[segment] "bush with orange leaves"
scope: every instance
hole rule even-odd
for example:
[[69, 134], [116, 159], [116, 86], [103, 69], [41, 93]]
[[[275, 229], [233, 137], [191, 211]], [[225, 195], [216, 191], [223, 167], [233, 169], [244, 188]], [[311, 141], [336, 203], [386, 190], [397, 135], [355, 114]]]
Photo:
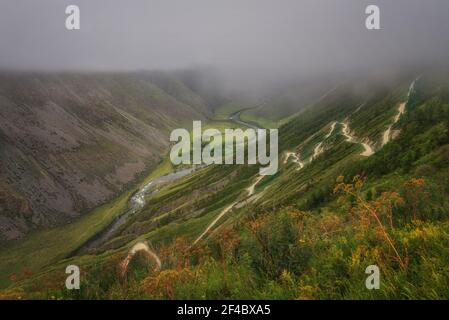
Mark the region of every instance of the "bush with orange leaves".
[[[211, 258], [211, 253], [207, 246], [199, 244], [192, 246], [184, 237], [179, 237], [170, 244], [159, 249], [159, 256], [170, 269], [161, 271], [159, 274], [147, 277], [141, 283], [140, 288], [144, 294], [157, 299], [175, 299], [177, 296], [176, 288], [186, 282], [194, 282], [199, 279], [202, 272], [202, 267], [206, 261]], [[227, 292], [228, 270], [228, 262], [234, 258], [235, 250], [240, 241], [239, 235], [234, 229], [227, 227], [221, 227], [212, 240], [218, 247], [219, 261], [223, 271], [223, 290]]]
[[0, 300], [21, 300], [23, 299], [25, 294], [22, 289], [16, 288], [18, 289], [9, 289], [0, 291]]
[[217, 239], [218, 245], [220, 249], [220, 258], [223, 262], [227, 259], [232, 259], [234, 256], [235, 250], [240, 241], [239, 234], [232, 228], [226, 227], [222, 227], [219, 231], [217, 235]]
[[148, 277], [142, 281], [140, 288], [143, 293], [153, 298], [158, 299], [176, 299], [176, 285], [180, 283], [193, 281], [197, 277], [198, 268], [196, 271], [186, 268], [184, 269], [170, 269], [161, 271], [158, 275]]
[[249, 253], [256, 268], [270, 277], [279, 277], [285, 269], [294, 274], [299, 274], [307, 268], [307, 264], [312, 254], [311, 248], [320, 235], [312, 230], [316, 223], [316, 219], [309, 217], [309, 215], [291, 207], [286, 207], [275, 213], [264, 214], [254, 217], [247, 222], [246, 225], [252, 236], [255, 241], [251, 243]]
[[31, 270], [26, 267], [25, 267], [18, 273], [12, 274], [9, 278], [11, 282], [15, 283], [20, 282], [27, 279], [31, 278], [33, 276], [33, 272]]
[[218, 238], [218, 244], [220, 251], [220, 262], [222, 266], [223, 270], [223, 289], [226, 293], [228, 290], [228, 267], [227, 263], [229, 260], [234, 258], [235, 250], [240, 241], [240, 238], [238, 234], [234, 229], [230, 228], [220, 228], [217, 238]]
[[337, 183], [334, 189], [334, 193], [340, 193], [344, 196], [339, 200], [348, 200], [348, 197], [352, 197], [355, 201], [351, 209], [351, 213], [360, 220], [359, 226], [363, 232], [367, 231], [373, 224], [376, 229], [378, 237], [384, 240], [392, 250], [397, 261], [402, 269], [405, 269], [407, 264], [407, 258], [402, 257], [394, 241], [390, 235], [388, 229], [393, 229], [393, 207], [403, 205], [405, 200], [395, 192], [383, 192], [380, 197], [374, 200], [368, 201], [364, 199], [362, 191], [366, 178], [359, 175], [353, 176], [352, 183], [345, 183], [343, 175], [337, 178]]
[[327, 215], [319, 219], [319, 226], [321, 230], [322, 231], [320, 235], [321, 237], [328, 236], [340, 231], [341, 231], [342, 224], [343, 226], [342, 220], [339, 216], [335, 215]]
[[185, 237], [178, 237], [171, 243], [160, 248], [158, 253], [160, 258], [164, 263], [164, 264], [170, 268], [174, 268], [179, 269], [190, 267], [191, 263], [201, 265], [210, 255], [208, 248], [200, 243], [193, 246], [191, 244]]
[[411, 178], [404, 183], [405, 189], [405, 195], [411, 208], [413, 221], [417, 221], [417, 211], [420, 201], [428, 196], [428, 194], [425, 190], [425, 180], [422, 178]]

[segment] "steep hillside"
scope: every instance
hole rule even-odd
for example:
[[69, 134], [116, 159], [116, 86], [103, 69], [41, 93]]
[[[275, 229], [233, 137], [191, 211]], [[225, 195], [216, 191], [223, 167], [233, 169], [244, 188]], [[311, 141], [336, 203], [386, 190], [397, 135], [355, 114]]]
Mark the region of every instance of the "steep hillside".
[[[58, 298], [245, 299], [253, 298], [278, 299], [397, 299], [448, 298], [449, 251], [446, 244], [449, 239], [449, 152], [449, 86], [446, 77], [430, 72], [420, 77], [416, 74], [392, 81], [379, 82], [370, 80], [347, 83], [292, 118], [280, 128], [280, 169], [275, 176], [259, 177], [257, 166], [212, 166], [203, 168], [156, 188], [145, 194], [142, 207], [103, 241], [86, 250], [70, 251], [66, 249], [44, 261], [35, 256], [17, 259], [18, 251], [24, 256], [34, 245], [27, 242], [0, 252], [0, 269], [14, 284], [1, 293], [3, 297]], [[68, 292], [64, 287], [65, 267], [69, 264], [79, 265], [83, 273], [80, 290]], [[379, 266], [382, 276], [381, 290], [365, 290], [365, 268], [373, 264]], [[394, 131], [388, 143], [382, 144], [385, 131]], [[401, 104], [405, 110], [397, 116]]]
[[20, 238], [31, 229], [52, 226], [72, 219], [84, 212], [112, 198], [140, 175], [157, 164], [168, 149], [169, 130], [187, 123], [194, 119], [202, 120], [209, 114], [206, 104], [201, 97], [171, 75], [141, 73], [70, 74], [12, 73], [0, 73], [0, 239], [7, 240]]

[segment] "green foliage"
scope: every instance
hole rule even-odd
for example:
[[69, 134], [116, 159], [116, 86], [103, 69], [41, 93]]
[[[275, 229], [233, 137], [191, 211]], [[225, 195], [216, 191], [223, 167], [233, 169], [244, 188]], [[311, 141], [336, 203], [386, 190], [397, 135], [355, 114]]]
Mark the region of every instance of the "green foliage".
[[[7, 297], [20, 295], [35, 298], [51, 296], [76, 299], [97, 298], [202, 299], [449, 299], [449, 263], [449, 94], [447, 89], [431, 89], [423, 78], [412, 95], [405, 115], [398, 124], [397, 137], [368, 158], [360, 157], [360, 145], [348, 143], [337, 133], [331, 136], [324, 152], [300, 171], [294, 162], [280, 163], [279, 173], [260, 181], [256, 188], [256, 199], [231, 211], [219, 221], [210, 234], [197, 244], [191, 243], [226, 206], [246, 196], [245, 189], [253, 182], [258, 170], [257, 166], [213, 166], [160, 189], [148, 202], [143, 211], [124, 225], [115, 238], [94, 256], [75, 258], [69, 262], [80, 263], [85, 271], [81, 292], [71, 295], [57, 283], [39, 287], [37, 277], [24, 273], [15, 286], [3, 294]], [[281, 150], [291, 150], [300, 145], [312, 148], [321, 138], [330, 122], [349, 117], [354, 130], [362, 136], [377, 137], [392, 116], [407, 87], [406, 82], [388, 88], [379, 87], [369, 96], [340, 89], [308, 108], [281, 127]], [[131, 245], [130, 241], [150, 240], [162, 261], [162, 271], [153, 272], [144, 256], [136, 255], [131, 262], [125, 281], [118, 276], [116, 270]], [[381, 271], [381, 290], [366, 290], [366, 266], [377, 264]], [[47, 276], [62, 272], [58, 266], [42, 273]], [[223, 115], [242, 106], [229, 105], [221, 110]], [[334, 189], [336, 180], [341, 174], [348, 178], [339, 180], [339, 188]], [[355, 112], [363, 101], [366, 106]], [[363, 118], [371, 120], [364, 125]]]

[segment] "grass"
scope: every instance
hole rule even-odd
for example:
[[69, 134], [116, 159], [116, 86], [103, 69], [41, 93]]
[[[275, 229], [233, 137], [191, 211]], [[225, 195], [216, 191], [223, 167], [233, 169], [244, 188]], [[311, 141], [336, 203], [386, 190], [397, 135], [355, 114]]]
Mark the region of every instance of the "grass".
[[247, 108], [251, 106], [251, 102], [243, 100], [239, 101], [234, 101], [223, 105], [216, 109], [214, 116], [214, 120], [228, 120], [231, 115], [236, 112], [245, 108]]
[[25, 268], [34, 273], [44, 267], [63, 259], [94, 235], [106, 227], [118, 215], [127, 207], [129, 197], [142, 185], [148, 183], [148, 181], [171, 171], [172, 169], [171, 163], [166, 159], [153, 171], [140, 182], [133, 186], [108, 203], [100, 206], [71, 223], [66, 225], [36, 232], [32, 234], [24, 240], [20, 240], [14, 243], [7, 248], [0, 249], [0, 287], [5, 287], [10, 284], [9, 275], [20, 272]]
[[[13, 244], [9, 247], [0, 249], [0, 287], [7, 287], [11, 282], [9, 278], [11, 274], [19, 273], [25, 269], [37, 275], [43, 269], [44, 273], [60, 268], [61, 264], [71, 261], [79, 265], [85, 264], [93, 259], [87, 256], [67, 258], [70, 254], [94, 235], [106, 227], [113, 219], [127, 208], [129, 198], [141, 186], [147, 184], [150, 180], [168, 173], [174, 169], [168, 156], [153, 171], [139, 182], [113, 200], [93, 210], [72, 223], [63, 226], [37, 232], [24, 239]], [[178, 236], [184, 235], [188, 238], [197, 237], [223, 208], [219, 208], [213, 208], [205, 214], [187, 221], [182, 220], [173, 222], [156, 230], [140, 236], [136, 235], [136, 240], [112, 252], [122, 251], [136, 241], [143, 239], [152, 239], [156, 243], [169, 241]], [[240, 127], [231, 121], [213, 121], [204, 125], [202, 129], [215, 128], [222, 132], [227, 128]], [[175, 193], [177, 187], [182, 181], [168, 189]], [[101, 255], [92, 260], [101, 261]], [[162, 189], [157, 196], [163, 195]]]
[[[64, 270], [65, 266], [72, 264], [78, 265], [83, 269], [89, 266], [101, 264], [111, 256], [119, 252], [124, 252], [138, 241], [149, 240], [154, 247], [156, 248], [169, 243], [178, 237], [184, 237], [191, 242], [202, 233], [209, 224], [225, 207], [220, 207], [201, 216], [184, 221], [185, 220], [176, 221], [152, 231], [141, 235], [124, 246], [114, 250], [109, 250], [98, 255], [87, 255], [65, 259], [56, 259], [53, 265], [49, 265], [43, 272], [36, 274], [31, 280], [31, 282], [47, 274], [51, 274], [52, 272]], [[217, 226], [224, 222], [228, 219], [228, 215], [225, 215], [217, 224]], [[229, 212], [229, 216], [233, 213]]]
[[279, 127], [279, 121], [270, 120], [270, 119], [262, 117], [260, 117], [250, 112], [252, 110], [248, 110], [241, 113], [240, 118], [242, 121], [250, 123], [255, 123], [259, 126], [263, 128], [270, 129], [275, 129]]
[[233, 129], [237, 128], [246, 129], [246, 128], [242, 126], [231, 121], [221, 121], [213, 120], [209, 122], [208, 122], [202, 126], [203, 131], [207, 129], [216, 129], [224, 134], [225, 129]]
[[[183, 280], [168, 287], [178, 290], [174, 298], [273, 298], [278, 299], [309, 298], [315, 299], [376, 298], [439, 298], [447, 296], [447, 262], [449, 258], [446, 248], [449, 226], [447, 222], [447, 167], [447, 140], [439, 140], [443, 133], [439, 123], [446, 109], [435, 110], [436, 106], [429, 106], [417, 119], [422, 122], [430, 115], [429, 109], [440, 113], [419, 126], [402, 126], [403, 135], [369, 158], [360, 156], [361, 145], [346, 142], [337, 125], [328, 149], [317, 159], [298, 172], [294, 163], [281, 166], [278, 175], [263, 179], [256, 187], [257, 192], [265, 189], [263, 198], [259, 201], [229, 212], [215, 226], [224, 225], [238, 233], [240, 241], [225, 260], [217, 258], [217, 237], [211, 236], [203, 241], [211, 252], [209, 263], [189, 266], [187, 271], [198, 271], [196, 281]], [[156, 251], [179, 237], [184, 237], [189, 245], [223, 209], [242, 194], [243, 187], [252, 183], [255, 171], [215, 166], [207, 169], [207, 174], [200, 172], [164, 187], [150, 200], [129, 229], [121, 234], [125, 236], [133, 235], [122, 246], [95, 256], [85, 256], [64, 260], [94, 266], [108, 263], [111, 270], [122, 257], [112, 261], [107, 258], [116, 253], [123, 253], [138, 240], [150, 240]], [[394, 207], [395, 227], [390, 233], [410, 257], [409, 272], [398, 270], [386, 244], [373, 233], [374, 228], [365, 229], [364, 220], [359, 218], [365, 211], [358, 212], [353, 199], [334, 194], [336, 176], [343, 175], [349, 179], [360, 172], [366, 173], [368, 177], [362, 191], [363, 196], [376, 200], [385, 191], [395, 191], [407, 200], [407, 193], [403, 186], [404, 179], [414, 176], [413, 171], [424, 165], [432, 166], [434, 173], [426, 178], [429, 194], [433, 196], [422, 203], [421, 214], [422, 222], [408, 222], [410, 202]], [[283, 139], [291, 138], [291, 145], [302, 145], [302, 152], [308, 155], [328, 131], [327, 123], [351, 113], [360, 101], [353, 101], [344, 111], [333, 109], [335, 104], [305, 116], [313, 120], [313, 125], [298, 119], [290, 127]], [[380, 264], [385, 275], [381, 291], [369, 292], [364, 289], [365, 267], [373, 263]], [[118, 286], [104, 284], [111, 276], [91, 272], [91, 276], [102, 283], [94, 297], [111, 297], [110, 294], [122, 294]], [[395, 146], [414, 150], [418, 156], [411, 160], [410, 168], [400, 160], [404, 152], [399, 152], [396, 158], [391, 153]], [[381, 129], [386, 113], [377, 116], [375, 103], [373, 108], [361, 112], [371, 113], [376, 125]], [[175, 220], [167, 220], [153, 229], [141, 228], [145, 223], [163, 219], [172, 212]], [[179, 270], [165, 262], [160, 276], [176, 274]], [[248, 282], [233, 291], [229, 290], [239, 279], [252, 280], [253, 288]], [[362, 127], [363, 122], [354, 121], [354, 127], [368, 134], [371, 124]], [[229, 125], [227, 120], [203, 126], [216, 128]], [[60, 261], [51, 265], [46, 271], [62, 268], [64, 264]], [[169, 161], [160, 165], [159, 174], [171, 168]], [[139, 286], [139, 281], [125, 288], [126, 294]], [[222, 281], [224, 272], [228, 273], [229, 283]], [[391, 162], [400, 163], [397, 167], [387, 168]], [[174, 208], [165, 205], [175, 202], [180, 203]], [[251, 230], [257, 230], [258, 238], [251, 235]], [[232, 109], [229, 105], [222, 114]], [[223, 186], [213, 190], [222, 181]]]

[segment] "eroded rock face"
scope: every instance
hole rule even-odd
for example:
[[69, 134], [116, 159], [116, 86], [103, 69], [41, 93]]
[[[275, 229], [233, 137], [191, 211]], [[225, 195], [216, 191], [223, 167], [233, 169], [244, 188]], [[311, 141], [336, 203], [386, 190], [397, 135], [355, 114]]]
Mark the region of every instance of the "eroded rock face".
[[148, 77], [140, 74], [54, 74], [9, 73], [0, 75], [0, 239], [7, 240], [20, 238], [30, 230], [65, 222], [110, 199], [152, 165], [156, 164], [168, 147], [169, 130], [188, 120], [202, 119], [207, 110], [201, 98], [181, 83], [176, 82], [176, 97], [160, 88]]

